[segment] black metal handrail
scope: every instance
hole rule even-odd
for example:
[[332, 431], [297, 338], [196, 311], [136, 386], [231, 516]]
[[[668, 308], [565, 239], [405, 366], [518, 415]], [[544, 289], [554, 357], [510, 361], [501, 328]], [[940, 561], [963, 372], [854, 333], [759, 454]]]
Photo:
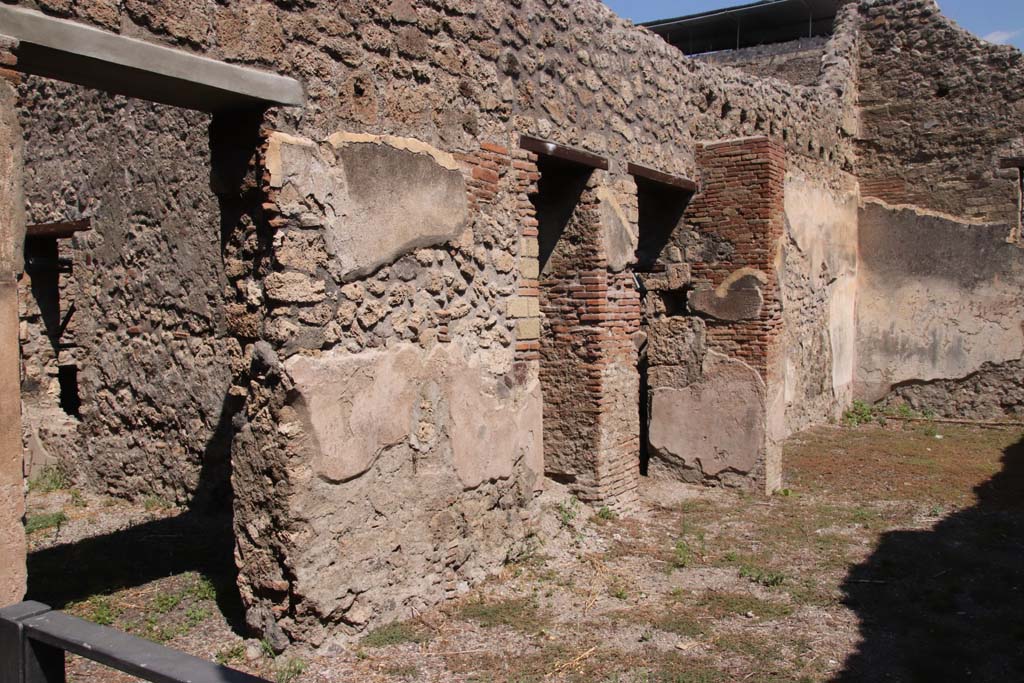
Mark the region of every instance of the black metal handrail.
[[269, 683], [264, 679], [224, 666], [103, 626], [74, 617], [38, 602], [28, 601], [0, 609], [0, 683], [65, 683], [65, 652], [69, 652], [154, 683]]

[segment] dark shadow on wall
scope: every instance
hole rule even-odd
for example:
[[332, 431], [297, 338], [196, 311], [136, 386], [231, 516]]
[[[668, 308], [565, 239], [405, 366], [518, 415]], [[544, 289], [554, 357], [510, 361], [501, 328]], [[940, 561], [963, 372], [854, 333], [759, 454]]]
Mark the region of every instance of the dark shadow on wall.
[[649, 272], [657, 269], [663, 253], [682, 221], [686, 210], [693, 196], [692, 192], [637, 177], [638, 220], [639, 234], [636, 252], [637, 263], [634, 269], [638, 272]]
[[543, 273], [557, 245], [562, 238], [592, 174], [593, 169], [542, 155], [537, 162], [540, 177], [538, 184], [538, 192], [530, 197], [535, 206], [538, 223], [539, 267]]
[[1002, 471], [975, 489], [978, 503], [941, 521], [931, 531], [896, 531], [885, 534], [871, 558], [851, 570], [843, 585], [845, 603], [860, 617], [862, 642], [857, 652], [846, 661], [844, 671], [833, 680], [843, 683], [875, 681], [928, 682], [990, 681], [995, 682], [1024, 681], [1024, 439], [1004, 451]]

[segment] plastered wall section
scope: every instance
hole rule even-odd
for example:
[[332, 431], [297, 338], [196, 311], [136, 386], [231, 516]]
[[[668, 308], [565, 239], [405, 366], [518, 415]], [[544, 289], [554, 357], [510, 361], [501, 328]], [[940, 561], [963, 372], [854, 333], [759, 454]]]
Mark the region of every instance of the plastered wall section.
[[[7, 78], [0, 78], [0, 385], [5, 388], [0, 397], [0, 606], [16, 602], [23, 597], [26, 588], [25, 541], [23, 522], [24, 510], [24, 484], [21, 439], [20, 435], [21, 409], [19, 387], [18, 312], [16, 277], [22, 267], [20, 247], [24, 237], [24, 215], [22, 189], [22, 153], [21, 132], [16, 113], [16, 90]], [[10, 55], [0, 46], [0, 61]]]
[[1024, 250], [1007, 240], [1012, 227], [998, 224], [982, 225], [967, 224], [945, 217], [868, 201], [860, 212], [859, 239], [860, 265], [858, 274], [856, 398], [877, 401], [898, 385], [967, 378], [988, 363], [997, 364], [1019, 360], [1024, 352], [1024, 305], [1019, 284], [1024, 276]]
[[787, 174], [785, 186], [785, 233], [781, 253], [780, 276], [784, 327], [780, 352], [784, 380], [785, 434], [838, 418], [851, 402], [855, 370], [858, 249], [858, 197], [856, 180], [846, 174], [829, 179], [825, 174], [812, 178], [798, 171]]

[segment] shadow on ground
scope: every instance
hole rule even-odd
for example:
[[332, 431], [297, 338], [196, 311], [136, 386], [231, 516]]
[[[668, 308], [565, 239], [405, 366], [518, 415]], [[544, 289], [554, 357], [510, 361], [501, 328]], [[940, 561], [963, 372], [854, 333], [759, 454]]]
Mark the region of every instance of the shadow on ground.
[[218, 424], [204, 452], [202, 469], [192, 503], [182, 514], [136, 525], [114, 532], [31, 552], [27, 557], [28, 580], [27, 599], [39, 601], [59, 609], [70, 603], [144, 584], [154, 580], [189, 571], [201, 573], [214, 585], [218, 607], [235, 631], [243, 628], [244, 612], [237, 586], [237, 570], [234, 559], [234, 544], [230, 474], [232, 431], [231, 420], [241, 407], [240, 400], [228, 395], [223, 404]]
[[1001, 472], [975, 489], [977, 504], [945, 518], [930, 531], [895, 531], [883, 535], [876, 550], [865, 563], [853, 567], [842, 586], [846, 604], [860, 617], [862, 642], [835, 680], [839, 683], [870, 681], [1024, 681], [1024, 439], [1004, 450]]

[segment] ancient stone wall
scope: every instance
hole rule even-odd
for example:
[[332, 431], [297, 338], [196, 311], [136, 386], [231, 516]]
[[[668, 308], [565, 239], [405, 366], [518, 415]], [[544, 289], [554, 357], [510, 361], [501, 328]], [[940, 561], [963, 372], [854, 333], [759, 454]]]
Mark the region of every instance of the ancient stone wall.
[[[740, 473], [752, 473], [771, 489], [777, 480], [767, 388], [778, 385], [770, 356], [780, 304], [774, 266], [782, 231], [782, 183], [786, 153], [798, 168], [853, 169], [848, 85], [853, 74], [848, 37], [829, 46], [823, 64], [823, 87], [805, 88], [693, 62], [652, 34], [628, 25], [598, 2], [459, 0], [275, 3], [261, 2], [124, 3], [40, 1], [41, 9], [220, 58], [265, 67], [303, 80], [310, 100], [304, 109], [269, 112], [263, 131], [251, 131], [260, 149], [239, 192], [221, 196], [225, 331], [242, 346], [230, 365], [234, 383], [221, 395], [232, 430], [231, 455], [240, 584], [250, 623], [279, 645], [287, 636], [321, 642], [331, 630], [353, 634], [465, 589], [514, 554], [529, 531], [541, 472], [542, 353], [537, 218], [530, 204], [540, 160], [516, 150], [521, 133], [544, 137], [610, 157], [611, 169], [588, 191], [611, 193], [628, 213], [636, 203], [624, 181], [627, 160], [693, 178], [703, 172], [697, 142], [750, 136], [773, 138], [736, 146], [733, 169], [713, 218], [729, 225], [751, 199], [757, 206], [727, 236], [713, 226], [677, 248], [725, 249], [694, 264], [703, 309], [714, 308], [717, 287], [760, 301], [755, 319], [709, 323], [708, 393], [743, 386], [736, 425], [762, 424]], [[631, 242], [602, 214], [597, 231], [605, 256], [579, 285], [597, 287], [586, 352], [596, 351], [590, 380], [602, 386], [596, 455], [600, 495], [628, 494], [636, 471], [638, 407], [635, 333], [639, 324], [639, 296], [629, 271]], [[595, 204], [601, 213], [613, 205], [607, 194]]]
[[1024, 419], [1024, 360], [1015, 360], [1004, 363], [985, 363], [976, 371], [964, 377], [926, 382], [909, 381], [894, 388], [886, 398], [886, 404], [895, 409], [904, 403], [919, 414], [949, 418], [988, 421], [1010, 418], [1017, 420]]
[[[255, 293], [245, 304], [267, 339], [252, 347], [246, 419], [234, 443], [234, 476], [243, 596], [251, 606], [250, 623], [279, 639], [285, 635], [321, 641], [332, 626], [350, 634], [460, 591], [506, 560], [529, 531], [531, 502], [542, 478], [540, 385], [534, 347], [517, 345], [517, 335], [536, 341], [535, 318], [511, 303], [523, 299], [519, 276], [536, 279], [536, 256], [518, 259], [522, 237], [519, 222], [524, 186], [508, 147], [493, 143], [460, 158], [414, 139], [339, 132], [320, 142], [274, 132], [265, 151], [265, 210], [274, 234], [263, 260], [240, 256], [231, 276], [238, 290]], [[234, 247], [228, 247], [228, 263], [236, 262]]]
[[733, 67], [761, 78], [777, 78], [795, 85], [812, 86], [817, 84], [821, 75], [822, 64], [829, 38], [825, 37], [802, 38], [791, 42], [729, 50], [695, 56], [699, 61], [717, 66]]
[[[30, 223], [44, 223], [89, 218], [92, 229], [63, 240], [32, 240], [28, 248], [45, 258], [22, 279], [20, 293], [25, 440], [34, 461], [59, 460], [99, 490], [130, 497], [150, 495], [185, 503], [202, 485], [225, 484], [227, 433], [221, 416], [231, 377], [231, 359], [241, 351], [226, 335], [223, 314], [225, 279], [220, 252], [220, 210], [210, 185], [209, 117], [33, 77], [21, 86], [19, 115], [26, 134], [25, 193]], [[70, 260], [69, 272], [54, 271], [53, 258]]]
[[857, 142], [859, 159], [857, 165], [863, 195], [895, 205], [913, 205], [969, 220], [1016, 224], [1019, 219], [1017, 171], [999, 171], [999, 157], [1024, 150], [1024, 55], [1015, 48], [983, 42], [943, 16], [934, 0], [874, 0], [860, 3], [860, 99], [862, 130]]
[[[978, 386], [977, 375], [994, 380], [999, 376], [985, 365], [1019, 361], [1024, 355], [1021, 322], [1024, 318], [1024, 302], [1020, 295], [1020, 283], [1024, 277], [1024, 249], [1006, 241], [1012, 229], [1006, 225], [972, 225], [942, 216], [870, 202], [859, 212], [859, 267], [858, 276], [856, 397], [870, 401], [881, 399], [895, 386], [965, 378], [964, 393], [973, 393], [969, 385]], [[991, 386], [991, 402], [999, 403], [998, 394], [1015, 392], [1015, 380], [1002, 390]], [[925, 389], [914, 390], [924, 396]]]

